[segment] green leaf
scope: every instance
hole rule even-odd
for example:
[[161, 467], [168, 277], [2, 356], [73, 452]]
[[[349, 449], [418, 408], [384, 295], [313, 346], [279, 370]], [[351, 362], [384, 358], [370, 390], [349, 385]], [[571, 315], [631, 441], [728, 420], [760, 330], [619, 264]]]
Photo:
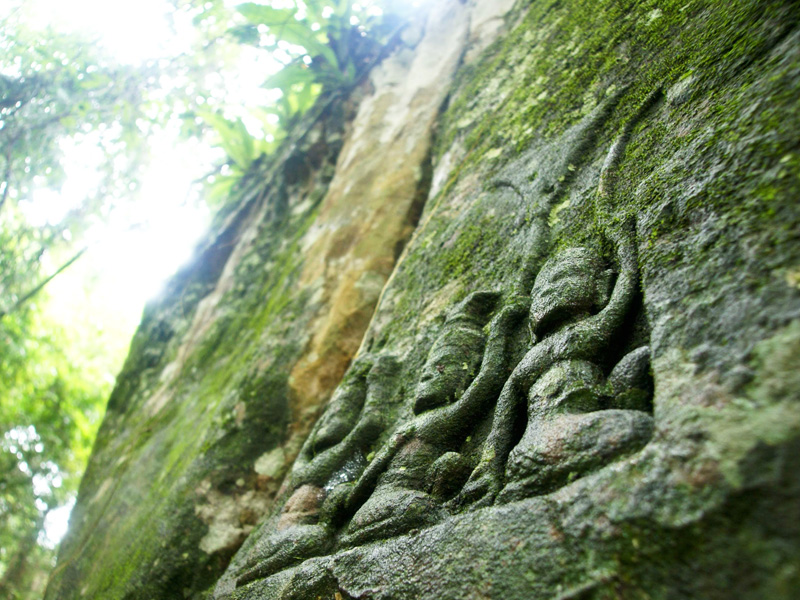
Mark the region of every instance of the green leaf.
[[238, 25], [229, 29], [228, 31], [239, 43], [247, 45], [258, 45], [260, 40], [260, 35], [256, 26], [251, 24], [245, 25]]
[[268, 6], [252, 3], [246, 3], [237, 6], [236, 10], [246, 18], [251, 24], [256, 25], [262, 24], [270, 27], [279, 26], [283, 26], [296, 21], [295, 12], [287, 9], [278, 9]]
[[287, 9], [277, 9], [267, 6], [251, 3], [247, 3], [236, 7], [238, 11], [253, 25], [264, 25], [268, 27], [271, 33], [279, 39], [304, 48], [311, 57], [322, 56], [334, 67], [338, 67], [338, 60], [336, 54], [326, 43], [324, 34], [311, 30], [310, 23], [299, 21], [295, 18], [295, 12]]
[[285, 91], [295, 85], [304, 85], [312, 83], [315, 79], [315, 76], [311, 69], [301, 61], [298, 60], [291, 63], [267, 79], [262, 86], [268, 89], [280, 89]]
[[214, 207], [223, 204], [230, 196], [232, 190], [235, 185], [241, 178], [243, 174], [239, 171], [235, 169], [231, 175], [217, 176], [212, 184], [208, 187], [207, 200], [210, 206]]
[[231, 160], [238, 166], [244, 170], [249, 166], [251, 159], [246, 140], [242, 138], [241, 130], [244, 129], [244, 134], [247, 139], [251, 138], [240, 121], [229, 121], [220, 115], [210, 111], [197, 111], [198, 116], [208, 123], [214, 130], [217, 133], [221, 146]]

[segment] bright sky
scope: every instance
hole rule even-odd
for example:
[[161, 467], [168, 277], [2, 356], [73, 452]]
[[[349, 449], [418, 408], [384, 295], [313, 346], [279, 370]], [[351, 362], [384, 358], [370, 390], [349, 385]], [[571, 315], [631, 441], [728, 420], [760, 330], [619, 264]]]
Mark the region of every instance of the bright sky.
[[[129, 329], [128, 339], [138, 323], [144, 302], [158, 293], [167, 278], [188, 259], [208, 224], [209, 212], [198, 199], [192, 183], [207, 174], [223, 154], [198, 143], [177, 140], [178, 122], [150, 141], [152, 161], [135, 200], [122, 215], [89, 234], [90, 250], [80, 262], [53, 281], [49, 290], [65, 313], [78, 308], [70, 299], [84, 306], [88, 299], [80, 291], [87, 276], [94, 275], [93, 294], [87, 301], [106, 313], [118, 313], [114, 321], [118, 329]], [[50, 26], [63, 31], [79, 32], [91, 38], [99, 36], [101, 42], [119, 62], [138, 63], [157, 58], [174, 56], [190, 49], [194, 30], [187, 15], [173, 11], [168, 0], [138, 0], [134, 2], [117, 2], [105, 0], [25, 0], [23, 6], [26, 21], [34, 26]], [[35, 195], [35, 206], [28, 211], [33, 221], [56, 221], [72, 206], [77, 206], [99, 180], [96, 167], [100, 159], [95, 139], [86, 139], [84, 143], [65, 148], [67, 181], [58, 195], [43, 189]], [[238, 69], [231, 69], [223, 75], [222, 87], [226, 90], [226, 103], [235, 106], [260, 106], [268, 101], [268, 94], [260, 85], [277, 66], [267, 53], [254, 48], [243, 51]], [[173, 15], [171, 27], [167, 14]]]
[[[208, 215], [192, 194], [192, 183], [209, 171], [215, 154], [177, 140], [174, 131], [167, 131], [152, 141], [152, 162], [142, 181], [142, 189], [124, 213], [124, 218], [116, 218], [86, 234], [91, 248], [82, 260], [52, 282], [48, 290], [58, 303], [54, 310], [67, 313], [89, 303], [109, 316], [116, 314], [115, 325], [118, 330], [129, 330], [128, 338], [138, 322], [144, 302], [158, 292], [166, 278], [190, 257], [192, 249], [207, 225]], [[165, 0], [139, 0], [134, 3], [103, 0], [24, 0], [25, 20], [32, 26], [51, 26], [62, 31], [78, 32], [92, 38], [97, 36], [119, 61], [133, 63], [176, 54], [189, 48], [190, 37], [172, 32], [166, 17], [169, 6]], [[57, 222], [70, 207], [77, 206], [96, 187], [100, 177], [97, 168], [101, 158], [95, 139], [88, 136], [83, 141], [63, 143], [67, 181], [58, 194], [44, 189], [34, 193], [34, 204], [25, 211], [34, 222]], [[91, 297], [82, 292], [87, 277], [94, 279]]]
[[119, 2], [103, 0], [25, 0], [26, 17], [33, 22], [39, 21], [44, 25], [49, 24], [63, 31], [79, 32], [92, 36], [100, 33], [104, 44], [121, 62], [134, 62], [141, 59], [174, 54], [180, 50], [181, 41], [172, 35], [166, 16], [169, 6], [164, 0], [139, 0], [135, 2]]

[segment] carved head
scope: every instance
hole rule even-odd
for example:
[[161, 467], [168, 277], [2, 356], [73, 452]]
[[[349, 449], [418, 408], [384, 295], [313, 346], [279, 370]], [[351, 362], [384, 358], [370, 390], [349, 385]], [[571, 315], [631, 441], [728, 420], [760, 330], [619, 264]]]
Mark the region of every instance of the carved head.
[[339, 443], [352, 429], [356, 422], [365, 400], [367, 384], [366, 377], [373, 363], [372, 357], [368, 354], [356, 359], [342, 382], [337, 388], [325, 411], [312, 432], [312, 447], [313, 454], [317, 454]]
[[475, 292], [458, 305], [445, 322], [441, 333], [430, 350], [417, 387], [414, 404], [414, 413], [417, 414], [447, 404], [460, 397], [477, 374], [482, 359], [485, 342], [484, 326], [497, 298], [497, 294], [490, 292]]
[[317, 523], [320, 507], [325, 497], [324, 491], [320, 488], [312, 485], [302, 485], [295, 491], [283, 507], [279, 521], [277, 525], [277, 530], [283, 530], [297, 525]]
[[564, 250], [546, 262], [538, 274], [531, 294], [532, 300], [530, 315], [532, 328], [538, 332], [548, 329], [553, 329], [578, 317], [595, 313], [602, 309], [610, 298], [612, 279], [612, 273], [602, 262], [594, 252], [582, 247], [575, 247]]

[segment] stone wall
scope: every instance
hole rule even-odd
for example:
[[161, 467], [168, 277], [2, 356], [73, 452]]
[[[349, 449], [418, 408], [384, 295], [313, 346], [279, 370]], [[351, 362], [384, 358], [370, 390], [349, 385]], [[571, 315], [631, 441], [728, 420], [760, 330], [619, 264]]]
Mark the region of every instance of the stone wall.
[[800, 377], [800, 12], [792, 1], [567, 1], [503, 2], [453, 0], [436, 4], [406, 28], [397, 47], [350, 99], [321, 106], [276, 161], [252, 174], [239, 203], [219, 218], [212, 241], [147, 311], [112, 398], [46, 598], [504, 598], [795, 598], [800, 587]]

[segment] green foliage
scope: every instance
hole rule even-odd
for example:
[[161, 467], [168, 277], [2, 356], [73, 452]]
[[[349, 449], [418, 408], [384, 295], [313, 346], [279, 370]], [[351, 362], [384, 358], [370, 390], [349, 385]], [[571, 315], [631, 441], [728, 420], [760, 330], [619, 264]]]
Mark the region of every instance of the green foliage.
[[[334, 49], [328, 45], [329, 35], [335, 40], [341, 33], [341, 19], [349, 16], [349, 2], [338, 3], [345, 6], [345, 11], [333, 22], [323, 17], [323, 13], [316, 11], [314, 2], [308, 6], [314, 19], [314, 23], [309, 22], [308, 18], [299, 18], [299, 8], [292, 9], [278, 9], [260, 4], [250, 3], [241, 4], [236, 8], [250, 24], [251, 38], [253, 30], [257, 34], [259, 26], [263, 26], [272, 36], [272, 40], [262, 45], [268, 50], [278, 50], [280, 42], [300, 47], [302, 56], [318, 57], [325, 66], [322, 70], [330, 73], [336, 81], [340, 79], [340, 59], [346, 60], [347, 56], [338, 56]], [[315, 30], [314, 24], [319, 25]], [[323, 27], [323, 23], [328, 27]]]
[[198, 116], [212, 126], [217, 135], [219, 144], [239, 169], [243, 171], [247, 169], [251, 163], [263, 153], [268, 151], [271, 145], [265, 140], [254, 140], [249, 134], [242, 120], [238, 118], [233, 120], [226, 119], [219, 114], [209, 111], [197, 111]]
[[366, 34], [377, 24], [377, 19], [364, 9], [356, 12], [350, 0], [295, 2], [292, 8], [276, 8], [250, 2], [238, 6], [237, 10], [247, 21], [232, 30], [239, 39], [253, 44], [287, 60], [283, 68], [265, 82], [264, 87], [281, 90], [280, 105], [284, 114], [280, 115], [283, 120], [297, 112], [301, 114], [311, 106], [319, 93], [347, 90], [356, 80], [380, 44]]
[[[223, 109], [215, 111], [196, 109], [187, 113], [188, 117], [198, 118], [213, 129], [228, 158], [226, 168], [212, 178], [210, 196], [215, 204], [228, 195], [235, 184], [261, 156], [275, 150], [296, 121], [313, 106], [320, 96], [347, 92], [378, 58], [387, 36], [386, 23], [393, 24], [393, 20], [380, 17], [380, 11], [370, 10], [368, 3], [355, 10], [351, 0], [314, 0], [305, 2], [293, 1], [280, 8], [271, 5], [249, 2], [236, 6], [235, 12], [226, 14], [224, 4], [216, 0], [194, 6], [196, 24], [214, 29], [218, 40], [226, 37], [240, 44], [256, 47], [269, 53], [276, 62], [276, 72], [267, 78], [262, 87], [274, 91], [276, 100], [272, 106], [248, 109], [247, 120], [260, 123], [260, 131], [256, 138], [240, 118], [230, 118]], [[227, 28], [222, 34], [220, 23], [227, 23]], [[191, 1], [180, 6], [193, 6]]]
[[98, 363], [98, 352], [88, 352], [85, 342], [93, 336], [88, 322], [69, 332], [44, 317], [38, 305], [28, 305], [25, 309], [8, 316], [0, 322], [0, 415], [0, 590], [9, 598], [26, 598], [27, 592], [37, 592], [38, 578], [52, 566], [54, 554], [43, 535], [43, 524], [49, 511], [65, 504], [75, 495], [102, 413], [103, 402], [110, 390], [110, 377], [100, 377], [102, 357]]
[[264, 136], [257, 139], [250, 134], [241, 118], [227, 119], [220, 114], [209, 110], [197, 110], [196, 115], [213, 128], [216, 138], [216, 142], [226, 153], [230, 162], [222, 167], [218, 175], [214, 175], [207, 194], [207, 202], [214, 207], [227, 200], [233, 187], [248, 171], [253, 163], [262, 156], [271, 153], [283, 138], [283, 133], [269, 117], [269, 113], [261, 109], [251, 109], [250, 116], [258, 121]]
[[[148, 79], [153, 79], [153, 69], [116, 66], [81, 39], [49, 31], [44, 35], [27, 29], [7, 20], [0, 28], [0, 177], [0, 210], [10, 201], [17, 203], [26, 201], [37, 188], [57, 188], [63, 183], [64, 173], [61, 162], [62, 141], [65, 137], [94, 138], [108, 157], [102, 166], [106, 175], [95, 198], [87, 199], [87, 205], [96, 204], [100, 198], [118, 197], [128, 192], [127, 182], [138, 166], [144, 147], [141, 141], [147, 121], [146, 112], [149, 106], [145, 96]], [[87, 213], [91, 206], [74, 208]]]
[[[75, 329], [68, 333], [47, 315], [45, 283], [82, 248], [81, 236], [98, 216], [106, 213], [136, 188], [138, 171], [146, 155], [145, 135], [154, 121], [147, 115], [158, 111], [147, 95], [156, 74], [153, 66], [137, 68], [115, 65], [92, 45], [74, 36], [30, 30], [12, 16], [0, 22], [0, 597], [21, 598], [41, 596], [44, 575], [55, 557], [42, 535], [47, 513], [73, 498], [90, 450], [112, 379], [105, 373], [105, 357], [89, 350], [93, 329], [89, 323], [72, 323]], [[64, 154], [82, 143], [95, 146], [100, 174], [94, 191], [74, 205], [64, 205], [59, 192], [65, 181]], [[47, 213], [41, 208], [42, 196], [49, 199]]]

